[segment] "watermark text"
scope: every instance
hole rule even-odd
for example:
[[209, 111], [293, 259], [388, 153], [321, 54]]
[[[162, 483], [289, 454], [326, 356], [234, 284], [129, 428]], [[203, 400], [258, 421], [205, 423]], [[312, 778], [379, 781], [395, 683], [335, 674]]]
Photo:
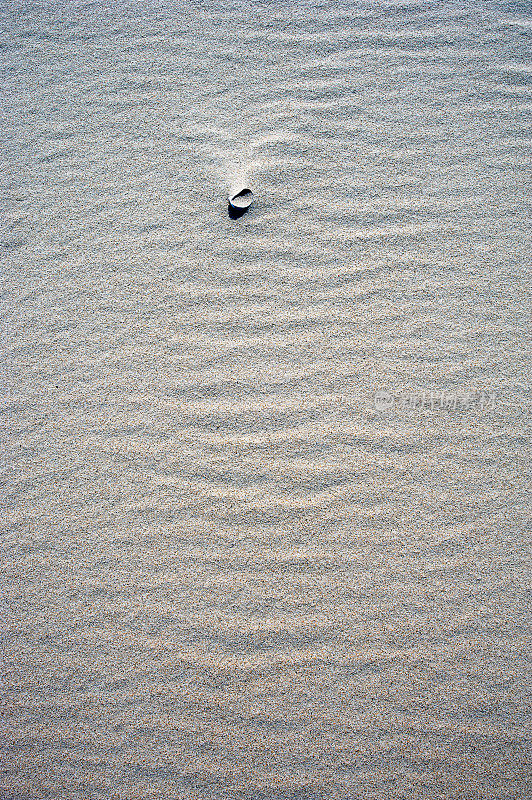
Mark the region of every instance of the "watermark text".
[[412, 412], [465, 411], [475, 411], [483, 413], [494, 413], [497, 402], [496, 392], [490, 391], [430, 391], [408, 392], [394, 392], [382, 389], [375, 392], [373, 396], [374, 408], [380, 412]]

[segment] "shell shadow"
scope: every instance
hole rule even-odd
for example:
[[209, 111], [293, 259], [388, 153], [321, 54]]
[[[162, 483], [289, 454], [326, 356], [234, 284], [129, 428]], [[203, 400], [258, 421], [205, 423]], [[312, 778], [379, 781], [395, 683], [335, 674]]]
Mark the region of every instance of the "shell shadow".
[[228, 215], [231, 220], [235, 220], [240, 218], [247, 212], [249, 207], [243, 208], [236, 208], [228, 204]]

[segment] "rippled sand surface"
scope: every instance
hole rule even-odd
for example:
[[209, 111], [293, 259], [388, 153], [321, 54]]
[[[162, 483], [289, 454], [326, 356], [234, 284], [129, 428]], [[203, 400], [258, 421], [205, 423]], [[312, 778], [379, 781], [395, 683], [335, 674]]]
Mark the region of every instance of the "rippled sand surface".
[[[0, 795], [9, 800], [409, 800], [522, 800], [530, 796], [528, 583], [527, 539], [529, 440], [530, 147], [532, 13], [526, 2], [91, 2], [14, 2], [1, 4], [2, 97], [1, 144], [4, 485], [6, 504], [1, 544], [3, 669]], [[227, 196], [247, 183], [256, 195], [252, 209], [238, 221], [227, 217]]]

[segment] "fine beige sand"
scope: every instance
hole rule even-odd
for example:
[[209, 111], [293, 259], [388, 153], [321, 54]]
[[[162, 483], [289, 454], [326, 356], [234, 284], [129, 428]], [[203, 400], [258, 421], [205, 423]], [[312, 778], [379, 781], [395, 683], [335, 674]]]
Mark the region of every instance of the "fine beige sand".
[[[526, 2], [235, 2], [16, 1], [0, 6], [2, 57], [1, 158], [3, 367], [2, 690], [0, 797], [4, 800], [523, 800], [530, 796], [529, 638], [529, 415], [531, 10]], [[227, 198], [243, 186], [252, 187], [256, 201], [239, 220], [228, 216]]]

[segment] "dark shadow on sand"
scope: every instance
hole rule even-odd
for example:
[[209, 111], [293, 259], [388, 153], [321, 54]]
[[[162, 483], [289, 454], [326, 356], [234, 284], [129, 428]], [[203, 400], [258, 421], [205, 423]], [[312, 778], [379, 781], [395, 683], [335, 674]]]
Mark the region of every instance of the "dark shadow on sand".
[[228, 203], [228, 215], [230, 219], [235, 220], [241, 217], [247, 212], [249, 207], [239, 209], [232, 206]]

